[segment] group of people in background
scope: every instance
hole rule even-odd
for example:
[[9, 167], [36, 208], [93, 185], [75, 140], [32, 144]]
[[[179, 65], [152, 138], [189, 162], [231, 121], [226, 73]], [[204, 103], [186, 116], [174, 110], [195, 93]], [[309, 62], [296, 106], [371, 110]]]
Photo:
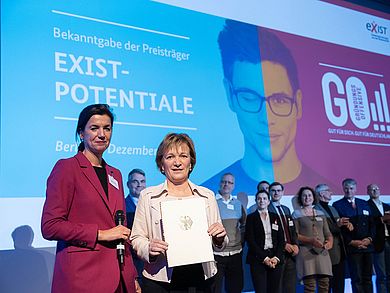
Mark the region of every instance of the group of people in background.
[[[146, 187], [146, 174], [140, 169], [134, 169], [129, 174], [127, 184], [130, 193], [125, 199], [120, 171], [107, 164], [102, 157], [110, 142], [114, 117], [107, 105], [98, 104], [86, 107], [80, 114], [76, 131], [80, 139], [79, 152], [72, 158], [58, 160], [47, 181], [47, 194], [42, 215], [42, 234], [47, 239], [58, 241], [52, 288], [52, 292], [140, 292], [142, 287], [143, 292], [242, 292], [244, 283], [243, 258], [250, 268], [251, 278], [255, 292], [296, 292], [297, 282], [303, 282], [304, 292], [344, 292], [345, 269], [347, 263], [353, 292], [373, 292], [372, 277], [375, 268], [377, 292], [387, 292], [390, 288], [390, 206], [380, 201], [380, 188], [375, 184], [368, 185], [367, 192], [370, 197], [368, 201], [355, 197], [358, 183], [349, 178], [342, 181], [344, 197], [329, 205], [333, 193], [327, 184], [319, 184], [314, 188], [303, 186], [292, 199], [293, 212], [281, 203], [284, 193], [284, 186], [278, 182], [269, 183], [262, 181], [258, 184], [254, 205], [247, 208], [248, 201], [242, 193], [237, 196], [232, 196], [235, 185], [235, 176], [231, 173], [223, 173], [216, 196], [211, 190], [190, 182], [189, 177], [196, 164], [195, 144], [187, 134], [168, 133], [164, 138], [157, 149], [156, 162], [158, 169], [166, 178], [161, 185]], [[165, 256], [170, 244], [164, 241], [160, 204], [165, 201], [182, 200], [201, 197], [205, 203], [208, 226], [207, 232], [210, 237], [215, 261], [169, 267]], [[126, 211], [126, 219], [118, 222], [115, 216], [120, 211]]]
[[[327, 184], [318, 184], [314, 189], [307, 186], [301, 187], [292, 199], [293, 213], [287, 206], [280, 204], [285, 190], [280, 182], [269, 183], [262, 181], [258, 184], [255, 199], [255, 205], [249, 207], [245, 228], [245, 239], [248, 250], [245, 262], [250, 266], [251, 279], [256, 292], [297, 292], [297, 282], [302, 283], [304, 292], [345, 292], [345, 280], [349, 271], [353, 292], [373, 292], [372, 275], [375, 268], [376, 292], [388, 292], [390, 288], [390, 247], [389, 221], [390, 206], [380, 200], [380, 190], [377, 184], [369, 184], [366, 189], [370, 199], [366, 201], [355, 197], [358, 183], [353, 179], [348, 178], [342, 181], [344, 197], [336, 201], [332, 205], [328, 204], [332, 199], [332, 191]], [[228, 173], [221, 178], [221, 189], [227, 177], [234, 183], [234, 174]], [[225, 281], [226, 292], [241, 292], [230, 290], [229, 283], [234, 282], [229, 275]], [[241, 281], [243, 269], [236, 279]], [[242, 231], [243, 226], [236, 226]]]

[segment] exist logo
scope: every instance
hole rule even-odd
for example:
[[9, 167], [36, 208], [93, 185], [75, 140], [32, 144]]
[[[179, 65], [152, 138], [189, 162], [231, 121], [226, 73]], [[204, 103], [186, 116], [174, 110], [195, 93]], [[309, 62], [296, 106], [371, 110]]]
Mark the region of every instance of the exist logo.
[[348, 118], [358, 129], [367, 129], [372, 125], [374, 131], [390, 132], [390, 116], [385, 87], [384, 83], [379, 83], [379, 90], [374, 90], [374, 98], [372, 102], [369, 102], [366, 88], [363, 82], [358, 78], [354, 76], [348, 77], [344, 83], [338, 75], [332, 72], [326, 72], [322, 78], [322, 87], [325, 109], [328, 120], [335, 126], [342, 127], [346, 125]]
[[366, 23], [366, 28], [372, 33], [377, 34], [381, 34], [386, 35], [387, 33], [387, 27], [378, 25], [377, 23], [373, 22], [371, 23]]
[[389, 37], [387, 36], [388, 32], [388, 28], [385, 26], [379, 24], [374, 21], [372, 22], [367, 22], [366, 24], [366, 28], [371, 34], [371, 38], [377, 40], [387, 42], [389, 42]]

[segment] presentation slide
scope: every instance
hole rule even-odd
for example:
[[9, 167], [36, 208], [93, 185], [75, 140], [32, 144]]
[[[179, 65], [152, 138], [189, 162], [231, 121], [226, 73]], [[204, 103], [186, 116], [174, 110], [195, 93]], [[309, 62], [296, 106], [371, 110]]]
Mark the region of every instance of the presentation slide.
[[34, 232], [33, 246], [38, 247], [54, 246], [55, 242], [44, 241], [40, 233], [40, 220], [47, 179], [56, 161], [76, 154], [78, 143], [75, 133], [79, 113], [85, 106], [96, 103], [108, 103], [115, 115], [112, 142], [103, 157], [109, 164], [121, 170], [125, 184], [130, 169], [141, 168], [146, 172], [147, 185], [160, 184], [164, 179], [155, 165], [156, 148], [168, 132], [187, 133], [194, 141], [197, 153], [197, 164], [190, 177], [193, 182], [217, 191], [221, 176], [228, 171], [237, 176], [234, 193], [245, 192], [252, 199], [260, 180], [278, 181], [284, 184], [288, 195], [294, 195], [301, 186], [328, 183], [336, 194], [342, 194], [341, 180], [349, 176], [358, 181], [358, 194], [365, 195], [366, 184], [374, 182], [380, 186], [383, 194], [390, 194], [390, 184], [387, 171], [390, 161], [390, 82], [390, 26], [389, 15], [370, 13], [319, 1], [303, 1], [283, 6], [277, 1], [260, 9], [251, 9], [252, 2], [238, 10], [234, 1], [227, 1], [224, 9], [196, 1], [186, 1], [187, 8], [174, 1], [88, 1], [82, 2], [5, 0], [1, 2], [1, 118], [0, 149], [0, 218], [1, 224], [0, 250], [13, 249], [12, 231], [19, 226], [29, 225]]

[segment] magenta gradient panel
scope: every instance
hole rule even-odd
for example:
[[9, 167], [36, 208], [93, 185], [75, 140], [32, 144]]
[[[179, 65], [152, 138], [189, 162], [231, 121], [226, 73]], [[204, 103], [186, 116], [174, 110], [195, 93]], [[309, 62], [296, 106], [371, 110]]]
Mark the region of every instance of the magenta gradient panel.
[[341, 180], [347, 177], [352, 177], [358, 181], [358, 194], [366, 194], [366, 186], [370, 183], [376, 182], [381, 188], [382, 194], [390, 194], [389, 166], [390, 160], [390, 131], [389, 110], [390, 84], [389, 80], [390, 72], [390, 57], [307, 38], [271, 30], [275, 33], [290, 50], [297, 64], [300, 87], [303, 93], [302, 104], [302, 117], [298, 122], [296, 145], [299, 158], [306, 164], [340, 188], [335, 193], [341, 193]]

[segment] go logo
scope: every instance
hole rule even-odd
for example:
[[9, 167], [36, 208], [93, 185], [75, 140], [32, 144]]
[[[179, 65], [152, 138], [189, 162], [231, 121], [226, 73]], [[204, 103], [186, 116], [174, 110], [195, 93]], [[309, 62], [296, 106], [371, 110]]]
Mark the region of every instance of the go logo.
[[[326, 72], [322, 78], [322, 89], [325, 108], [328, 120], [334, 125], [340, 127], [345, 126], [349, 118], [354, 125], [360, 129], [366, 129], [370, 126], [371, 121], [380, 123], [373, 123], [374, 130], [389, 131], [390, 133], [390, 120], [388, 106], [384, 84], [380, 82], [380, 91], [375, 91], [375, 102], [369, 103], [366, 87], [360, 79], [354, 76], [349, 77], [344, 83], [338, 75], [332, 72]], [[336, 94], [334, 95], [330, 92], [336, 87]]]

